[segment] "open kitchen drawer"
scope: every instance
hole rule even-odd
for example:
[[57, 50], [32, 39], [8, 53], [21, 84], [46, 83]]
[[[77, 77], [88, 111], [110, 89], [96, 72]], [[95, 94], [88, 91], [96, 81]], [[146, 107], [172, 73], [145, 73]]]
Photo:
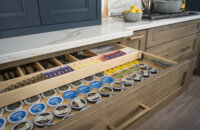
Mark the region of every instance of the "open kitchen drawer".
[[[23, 75], [14, 79], [0, 82], [0, 90], [3, 90], [20, 82], [32, 79], [30, 77], [41, 76], [35, 82], [27, 83], [23, 86], [14, 89], [9, 91], [3, 91], [0, 95], [0, 106], [3, 107], [10, 104], [44, 92], [50, 90], [57, 88], [61, 86], [86, 77], [124, 64], [136, 60], [142, 63], [148, 64], [149, 66], [156, 67], [160, 72], [140, 82], [138, 82], [132, 87], [127, 87], [124, 91], [114, 92], [116, 95], [109, 97], [104, 97], [101, 102], [96, 104], [88, 103], [88, 108], [80, 112], [73, 110], [72, 112], [74, 115], [62, 121], [62, 120], [55, 117], [53, 122], [57, 124], [48, 127], [48, 129], [97, 129], [125, 129], [149, 112], [150, 112], [152, 108], [166, 97], [175, 91], [180, 91], [186, 88], [191, 74], [191, 66], [194, 62], [196, 58], [193, 58], [178, 64], [175, 62], [167, 60], [163, 58], [127, 47], [116, 43], [114, 46], [119, 49], [105, 54], [99, 54], [92, 49], [80, 53], [85, 54], [90, 56], [90, 58], [86, 57], [84, 60], [80, 60], [72, 54], [67, 54], [68, 58], [73, 62], [67, 64], [67, 67], [70, 67], [74, 70], [67, 73], [53, 76], [46, 75], [58, 69], [66, 67], [63, 63], [56, 58], [52, 61], [59, 61], [54, 68], [46, 69], [39, 62], [33, 63], [36, 65], [41, 67], [40, 71], [27, 75]], [[29, 114], [27, 120], [33, 120], [34, 116]], [[10, 113], [4, 112], [3, 117], [7, 118]], [[28, 110], [29, 106], [25, 104], [22, 109]], [[46, 111], [52, 112], [53, 108], [47, 108]], [[9, 128], [12, 126], [9, 122], [6, 127]], [[46, 103], [47, 99], [43, 99], [40, 101]], [[68, 104], [70, 103], [64, 100], [63, 104]], [[119, 54], [120, 51], [120, 55], [113, 57], [113, 54]], [[58, 92], [57, 96], [62, 96], [62, 94]], [[80, 97], [85, 98], [82, 94]], [[36, 125], [34, 129], [37, 129]]]

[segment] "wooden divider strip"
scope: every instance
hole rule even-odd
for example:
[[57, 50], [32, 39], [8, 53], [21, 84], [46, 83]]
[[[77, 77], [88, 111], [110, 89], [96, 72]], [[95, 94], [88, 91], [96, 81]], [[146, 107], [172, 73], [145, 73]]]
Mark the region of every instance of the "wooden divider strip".
[[37, 61], [33, 63], [36, 65], [36, 66], [38, 70], [43, 71], [45, 70], [43, 66]]
[[0, 73], [0, 81], [3, 81], [3, 77]]
[[20, 66], [17, 66], [16, 68], [20, 76], [24, 76], [25, 75], [22, 70]]
[[56, 64], [58, 66], [64, 65], [60, 62], [60, 61], [55, 58], [50, 58], [50, 60]]
[[71, 54], [67, 54], [65, 55], [66, 57], [70, 62], [79, 61], [79, 59], [78, 59], [72, 55]]
[[93, 50], [84, 50], [84, 54], [85, 53], [91, 56], [97, 56], [98, 54], [97, 53], [92, 51]]

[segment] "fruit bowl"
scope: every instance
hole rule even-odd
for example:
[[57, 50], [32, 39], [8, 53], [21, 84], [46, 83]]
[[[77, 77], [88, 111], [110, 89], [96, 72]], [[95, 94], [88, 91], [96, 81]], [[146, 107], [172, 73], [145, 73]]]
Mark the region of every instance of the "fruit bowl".
[[132, 13], [126, 12], [128, 13], [124, 12], [123, 13], [123, 17], [125, 22], [138, 22], [142, 20], [142, 17], [143, 13], [142, 12], [136, 13]]
[[134, 5], [132, 5], [130, 9], [131, 10], [124, 10], [123, 15], [122, 13], [125, 22], [138, 22], [142, 20], [142, 16], [143, 14], [141, 9], [139, 9]]

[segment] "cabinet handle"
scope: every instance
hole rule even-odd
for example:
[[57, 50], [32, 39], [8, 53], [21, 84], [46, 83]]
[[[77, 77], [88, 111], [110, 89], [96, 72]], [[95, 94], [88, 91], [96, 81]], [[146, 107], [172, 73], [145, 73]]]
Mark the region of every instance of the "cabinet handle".
[[151, 110], [150, 109], [148, 106], [147, 106], [141, 103], [138, 103], [138, 107], [144, 108], [142, 109], [144, 110], [140, 112], [128, 120], [122, 123], [120, 126], [116, 127], [111, 123], [109, 122], [107, 125], [107, 127], [111, 130], [121, 130], [125, 128], [131, 124], [144, 115]]
[[191, 46], [187, 46], [186, 48], [181, 49], [181, 52], [188, 50], [190, 47]]
[[128, 40], [133, 40], [140, 39], [144, 37], [144, 35], [141, 35], [137, 36], [129, 37]]

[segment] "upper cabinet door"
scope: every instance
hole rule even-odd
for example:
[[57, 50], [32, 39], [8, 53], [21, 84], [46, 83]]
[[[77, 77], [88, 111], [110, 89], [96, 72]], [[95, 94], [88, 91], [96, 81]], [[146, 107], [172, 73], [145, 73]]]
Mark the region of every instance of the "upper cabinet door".
[[4, 30], [20, 28], [24, 27], [37, 26], [41, 24], [39, 15], [38, 6], [37, 0], [0, 0], [0, 30]]
[[39, 0], [39, 7], [41, 16], [42, 24], [46, 25], [49, 24], [56, 24], [69, 22], [84, 21], [88, 20], [97, 19], [97, 1], [99, 0]]

